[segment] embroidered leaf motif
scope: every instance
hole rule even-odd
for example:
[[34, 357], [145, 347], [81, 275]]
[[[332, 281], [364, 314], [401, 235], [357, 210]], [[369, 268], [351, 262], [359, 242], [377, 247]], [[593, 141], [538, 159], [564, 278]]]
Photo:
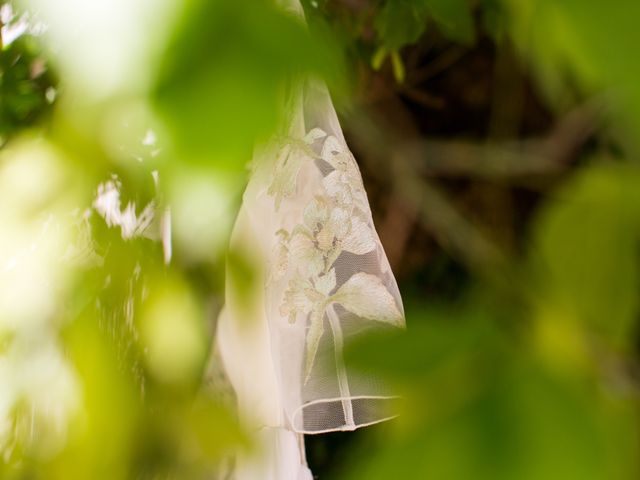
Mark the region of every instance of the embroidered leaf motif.
[[296, 152], [291, 144], [287, 144], [280, 151], [277, 159], [276, 168], [276, 173], [268, 190], [268, 194], [274, 197], [275, 201], [276, 210], [278, 210], [283, 199], [292, 195], [295, 191], [298, 173], [304, 159], [303, 156]]
[[351, 220], [351, 228], [349, 233], [342, 242], [342, 249], [349, 252], [359, 255], [365, 254], [375, 249], [377, 244], [370, 226], [359, 218], [354, 216]]
[[317, 290], [327, 296], [329, 295], [331, 291], [335, 288], [336, 284], [336, 273], [335, 269], [331, 269], [328, 273], [324, 275], [319, 277], [316, 281], [315, 286]]
[[312, 312], [310, 318], [310, 323], [306, 338], [306, 357], [305, 364], [304, 383], [306, 384], [309, 379], [315, 360], [321, 338], [324, 332], [323, 324], [324, 318], [324, 314], [326, 306], [323, 303], [316, 306], [316, 307]]
[[325, 132], [319, 128], [314, 128], [308, 132], [304, 138], [305, 143], [309, 144], [307, 145], [311, 145], [317, 140], [323, 138], [327, 136], [326, 132]]
[[338, 291], [329, 299], [333, 302], [339, 303], [346, 309], [357, 316], [398, 326], [402, 326], [402, 315], [398, 309], [394, 299], [378, 277], [373, 275], [361, 272], [354, 275], [338, 289]]

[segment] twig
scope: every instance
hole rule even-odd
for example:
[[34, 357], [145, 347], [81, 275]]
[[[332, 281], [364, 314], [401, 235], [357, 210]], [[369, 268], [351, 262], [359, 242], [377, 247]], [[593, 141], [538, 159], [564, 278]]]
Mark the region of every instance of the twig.
[[562, 171], [575, 153], [596, 132], [602, 108], [599, 101], [592, 101], [578, 107], [570, 112], [557, 123], [548, 136], [517, 141], [495, 143], [431, 140], [421, 140], [405, 144], [400, 147], [401, 154], [410, 157], [420, 173], [431, 176], [462, 176], [489, 179], [513, 178], [546, 175], [555, 175]]
[[446, 250], [453, 251], [467, 263], [475, 269], [486, 271], [500, 264], [504, 264], [504, 256], [500, 250], [477, 226], [472, 223], [452, 205], [440, 191], [427, 180], [421, 178], [410, 168], [409, 159], [395, 155], [392, 159], [395, 171], [394, 176], [395, 192], [406, 201], [414, 204], [418, 211], [418, 219], [431, 231], [435, 238]]
[[368, 119], [360, 119], [354, 124], [357, 128], [356, 137], [367, 140], [360, 143], [367, 153], [366, 158], [376, 163], [370, 170], [388, 182], [390, 176], [394, 195], [410, 208], [415, 210], [416, 219], [425, 226], [445, 249], [453, 252], [472, 268], [487, 272], [504, 263], [504, 256], [485, 234], [454, 207], [439, 190], [427, 180], [420, 177], [412, 166], [416, 162], [416, 158], [397, 147], [397, 142], [392, 141], [387, 134], [379, 129]]
[[454, 64], [464, 56], [467, 51], [460, 47], [452, 47], [446, 51], [424, 67], [423, 69], [415, 71], [409, 75], [407, 80], [410, 85], [417, 85], [439, 74]]
[[399, 93], [408, 97], [413, 100], [417, 103], [428, 109], [441, 109], [445, 107], [445, 102], [443, 98], [431, 95], [425, 91], [410, 87], [411, 86], [403, 86], [401, 85], [399, 89]]

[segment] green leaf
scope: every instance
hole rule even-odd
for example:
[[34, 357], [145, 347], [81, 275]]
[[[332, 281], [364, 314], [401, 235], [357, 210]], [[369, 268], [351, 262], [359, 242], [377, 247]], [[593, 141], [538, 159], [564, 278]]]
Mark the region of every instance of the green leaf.
[[520, 50], [534, 66], [533, 70], [550, 98], [550, 105], [567, 106], [567, 82], [575, 82], [589, 93], [608, 91], [613, 95], [617, 106], [637, 130], [640, 125], [640, 63], [631, 60], [629, 48], [640, 43], [640, 31], [637, 26], [637, 20], [640, 15], [640, 3], [635, 0], [619, 0], [615, 2], [586, 2], [578, 0], [567, 0], [560, 2], [552, 0], [504, 0], [509, 9], [509, 30]]
[[[478, 480], [561, 480], [577, 478], [588, 480], [622, 480], [632, 477], [635, 471], [634, 450], [639, 446], [633, 430], [635, 416], [631, 402], [618, 404], [587, 393], [589, 389], [577, 382], [564, 382], [535, 366], [523, 368], [519, 366], [505, 375], [487, 375], [479, 377], [485, 387], [460, 401], [439, 397], [443, 392], [433, 392], [427, 399], [415, 400], [412, 411], [405, 412], [410, 417], [402, 420], [405, 428], [393, 430], [381, 439], [383, 446], [373, 456], [370, 449], [360, 451], [347, 479], [385, 480], [389, 478], [467, 480], [472, 478]], [[463, 379], [449, 378], [450, 385]], [[437, 405], [444, 410], [432, 412]]]
[[635, 452], [639, 445], [635, 434], [633, 401], [601, 395], [602, 390], [593, 388], [592, 380], [560, 375], [531, 355], [530, 350], [499, 326], [495, 319], [496, 312], [470, 298], [455, 307], [435, 309], [409, 308], [407, 315], [415, 321], [409, 330], [391, 335], [378, 333], [358, 340], [347, 348], [347, 364], [365, 374], [373, 374], [392, 384], [404, 398], [398, 420], [381, 432], [380, 445], [373, 456], [370, 447], [353, 452], [356, 459], [346, 479], [431, 478], [454, 480], [478, 479], [483, 480], [524, 480], [582, 478], [592, 480], [622, 480], [635, 474]]
[[374, 70], [380, 70], [386, 58], [388, 53], [386, 47], [380, 46], [376, 51], [372, 57], [371, 61], [371, 65]]
[[452, 40], [465, 44], [470, 44], [474, 41], [473, 20], [470, 5], [467, 0], [421, 0], [417, 1], [405, 0], [388, 0], [376, 18], [375, 25], [383, 47], [388, 51], [397, 51], [402, 47], [416, 42], [425, 31], [429, 19], [433, 19], [445, 35]]
[[468, 0], [423, 0], [430, 14], [446, 36], [451, 39], [467, 45], [473, 43], [474, 39], [473, 20], [470, 4]]
[[332, 57], [323, 46], [314, 40], [301, 22], [264, 1], [253, 2], [250, 9], [240, 3], [217, 0], [190, 2], [177, 32], [165, 52], [152, 98], [169, 129], [175, 144], [181, 152], [188, 154], [188, 159], [201, 162], [224, 162], [239, 169], [250, 157], [256, 140], [272, 133], [279, 120], [282, 87], [297, 75], [306, 72], [329, 74], [333, 66]]
[[640, 170], [627, 167], [597, 167], [585, 171], [560, 194], [558, 201], [551, 205], [542, 218], [538, 228], [535, 256], [540, 275], [539, 280], [544, 289], [541, 308], [547, 312], [552, 311], [559, 320], [565, 318], [585, 324], [589, 328], [604, 335], [619, 347], [630, 346], [639, 303], [638, 293], [639, 289], [637, 245], [640, 233]]
[[417, 41], [424, 31], [426, 26], [426, 11], [422, 2], [418, 2], [403, 0], [388, 0], [377, 17], [376, 16], [375, 26], [380, 37], [383, 45], [387, 51], [397, 50], [403, 46]]
[[402, 59], [397, 51], [391, 51], [391, 58], [393, 71], [395, 80], [400, 84], [404, 82], [406, 75], [405, 68]]

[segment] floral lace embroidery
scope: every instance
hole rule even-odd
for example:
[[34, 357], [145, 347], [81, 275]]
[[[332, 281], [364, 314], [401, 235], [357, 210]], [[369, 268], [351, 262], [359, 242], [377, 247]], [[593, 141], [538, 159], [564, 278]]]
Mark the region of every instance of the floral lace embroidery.
[[303, 141], [292, 141], [284, 144], [278, 155], [275, 172], [268, 192], [274, 199], [278, 210], [283, 199], [291, 196], [295, 192], [298, 173], [304, 162], [325, 162], [331, 169], [323, 178], [320, 191], [305, 207], [303, 221], [290, 231], [282, 229], [277, 232], [278, 240], [271, 270], [271, 280], [279, 280], [292, 268], [292, 275], [280, 306], [280, 314], [294, 324], [300, 316], [309, 319], [306, 341], [305, 384], [309, 379], [324, 330], [324, 318], [326, 313], [332, 330], [337, 362], [341, 364], [342, 333], [333, 305], [338, 303], [344, 309], [361, 318], [402, 326], [403, 317], [393, 297], [378, 276], [362, 272], [355, 273], [338, 287], [334, 264], [343, 251], [362, 256], [377, 249], [377, 241], [370, 219], [370, 211], [360, 175], [352, 155], [345, 145], [335, 137], [315, 128], [307, 133]]

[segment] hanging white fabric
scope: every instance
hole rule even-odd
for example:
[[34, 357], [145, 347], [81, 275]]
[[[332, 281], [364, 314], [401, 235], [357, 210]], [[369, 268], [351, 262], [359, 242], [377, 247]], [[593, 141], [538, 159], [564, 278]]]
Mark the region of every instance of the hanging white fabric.
[[[374, 329], [391, 329], [404, 327], [403, 307], [398, 289], [373, 223], [367, 198], [357, 165], [345, 142], [332, 102], [324, 84], [314, 78], [294, 82], [287, 95], [285, 127], [254, 154], [252, 173], [231, 240], [230, 255], [250, 264], [253, 272], [248, 279], [236, 279], [233, 268], [228, 268], [226, 304], [218, 323], [217, 343], [229, 378], [236, 392], [240, 419], [262, 447], [262, 455], [237, 459], [235, 480], [295, 480], [312, 478], [305, 461], [303, 435], [353, 429], [390, 419], [389, 404], [393, 397], [375, 377], [354, 372], [344, 362], [343, 347], [349, 340]], [[300, 12], [297, 1], [292, 7]]]

